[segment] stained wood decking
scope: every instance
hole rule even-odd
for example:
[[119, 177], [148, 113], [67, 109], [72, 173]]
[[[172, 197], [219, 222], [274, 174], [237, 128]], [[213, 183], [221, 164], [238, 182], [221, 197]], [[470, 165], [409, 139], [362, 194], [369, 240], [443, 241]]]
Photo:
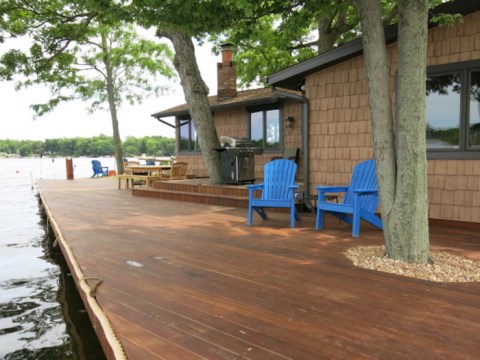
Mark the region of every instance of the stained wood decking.
[[[362, 224], [360, 239], [351, 238], [351, 228], [330, 218], [324, 231], [315, 232], [313, 216], [306, 216], [295, 229], [288, 228], [288, 214], [272, 213], [268, 223], [255, 216], [253, 228], [246, 225], [246, 209], [213, 206], [132, 196], [131, 190], [118, 190], [115, 180], [106, 178], [79, 180], [40, 180], [41, 195], [64, 246], [72, 250], [66, 260], [71, 264], [77, 262], [82, 274], [74, 274], [77, 279], [83, 276], [102, 278], [95, 295], [98, 304], [107, 317], [127, 357], [132, 360], [168, 359], [478, 359], [480, 352], [480, 283], [460, 284], [439, 284], [356, 268], [341, 253], [350, 246], [382, 244], [382, 233], [378, 230]], [[433, 248], [443, 248], [480, 259], [480, 234], [479, 230], [433, 226], [431, 238]], [[87, 301], [87, 307], [109, 359], [115, 356], [100, 323]]]

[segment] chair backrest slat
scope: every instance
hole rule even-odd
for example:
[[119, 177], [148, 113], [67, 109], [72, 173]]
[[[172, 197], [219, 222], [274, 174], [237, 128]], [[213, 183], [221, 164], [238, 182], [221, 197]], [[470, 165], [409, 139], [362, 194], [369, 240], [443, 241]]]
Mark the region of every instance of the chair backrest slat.
[[290, 186], [295, 184], [295, 177], [297, 169], [297, 165], [294, 161], [285, 159], [277, 159], [266, 164], [264, 170], [264, 186], [262, 194], [262, 199], [289, 199], [292, 193], [288, 190]]
[[[377, 190], [377, 182], [376, 173], [375, 160], [366, 160], [356, 165], [354, 168], [349, 187], [344, 199], [344, 204], [353, 204], [354, 190], [363, 189], [370, 189]], [[371, 212], [375, 211], [377, 207], [379, 198], [377, 193], [370, 195], [361, 196], [361, 207]]]
[[174, 162], [171, 167], [170, 174], [170, 179], [173, 180], [185, 179], [186, 177], [187, 170], [188, 166], [188, 162]]

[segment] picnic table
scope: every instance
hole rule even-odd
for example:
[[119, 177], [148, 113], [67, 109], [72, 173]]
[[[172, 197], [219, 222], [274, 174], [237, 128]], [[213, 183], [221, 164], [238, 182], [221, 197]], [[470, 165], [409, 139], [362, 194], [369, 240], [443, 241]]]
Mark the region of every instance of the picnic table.
[[132, 188], [134, 187], [135, 181], [144, 181], [147, 187], [150, 187], [154, 181], [163, 179], [163, 172], [171, 169], [171, 165], [130, 165], [125, 168], [125, 173], [117, 176], [118, 182], [118, 188], [121, 189], [121, 184], [122, 180], [126, 180], [126, 188], [129, 189], [131, 184]]

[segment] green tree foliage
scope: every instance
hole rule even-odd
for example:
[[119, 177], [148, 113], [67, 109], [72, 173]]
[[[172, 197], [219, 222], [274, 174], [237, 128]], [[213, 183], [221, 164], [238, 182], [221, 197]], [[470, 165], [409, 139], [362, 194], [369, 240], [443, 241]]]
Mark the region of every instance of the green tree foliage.
[[147, 154], [153, 156], [170, 156], [175, 155], [175, 139], [163, 137], [153, 136], [139, 138], [133, 137], [129, 137], [123, 142], [122, 146], [127, 157], [128, 156], [136, 156], [140, 154]]
[[0, 153], [9, 154], [15, 154], [21, 156], [27, 156], [33, 154], [43, 154], [44, 152], [45, 146], [44, 142], [40, 141], [18, 140], [0, 140]]
[[118, 169], [122, 172], [123, 166], [120, 135], [117, 113], [123, 103], [140, 103], [146, 96], [157, 95], [166, 89], [162, 80], [172, 78], [173, 70], [168, 64], [172, 54], [167, 45], [142, 38], [137, 34], [133, 26], [118, 20], [113, 12], [106, 8], [105, 2], [55, 0], [26, 1], [22, 0], [7, 0], [0, 3], [3, 37], [27, 36], [33, 42], [28, 51], [12, 50], [3, 55], [1, 59], [0, 77], [10, 81], [19, 73], [23, 77], [17, 77], [17, 87], [23, 87], [35, 84], [43, 84], [50, 87], [51, 97], [49, 101], [43, 104], [33, 104], [32, 107], [38, 117], [52, 110], [60, 103], [79, 99], [90, 102], [89, 111], [94, 111], [105, 108], [109, 110], [113, 129], [113, 141]]
[[[140, 37], [132, 26], [122, 25], [118, 28], [106, 25], [96, 27], [90, 26], [86, 34], [88, 39], [77, 42], [61, 54], [57, 63], [51, 63], [52, 59], [45, 59], [46, 47], [39, 49], [42, 53], [37, 55], [32, 47], [28, 62], [34, 61], [38, 66], [35, 70], [36, 77], [32, 80], [18, 82], [19, 86], [27, 86], [36, 83], [49, 84], [52, 92], [52, 98], [46, 103], [33, 105], [36, 114], [40, 116], [54, 109], [59, 103], [79, 99], [90, 102], [88, 109], [90, 113], [99, 110], [108, 110], [108, 91], [109, 81], [113, 81], [112, 86], [112, 93], [117, 110], [123, 103], [134, 104], [141, 103], [144, 98], [153, 95], [157, 96], [165, 92], [169, 88], [165, 85], [165, 80], [173, 77], [173, 70], [168, 64], [173, 54], [167, 45], [148, 40]], [[17, 63], [16, 70], [24, 73], [30, 71], [26, 65], [21, 69]], [[48, 73], [40, 72], [42, 66], [51, 66]], [[113, 73], [110, 80], [108, 74], [109, 70]]]
[[[44, 141], [20, 140], [0, 140], [0, 153], [9, 154], [15, 154], [23, 157], [28, 156], [41, 156], [45, 155], [54, 156], [71, 156], [76, 157], [85, 156], [90, 157], [109, 156], [113, 156], [115, 152], [112, 137], [104, 135], [91, 138], [64, 138], [48, 139]], [[161, 136], [151, 136], [142, 138], [128, 137], [122, 144], [123, 153], [129, 157], [135, 157], [145, 153], [151, 156], [173, 156], [175, 153], [175, 139]]]
[[[352, 0], [339, 1], [331, 0], [296, 0], [292, 1], [279, 0], [275, 1], [246, 1], [251, 10], [244, 9], [244, 13], [238, 16], [234, 25], [228, 27], [223, 31], [210, 31], [210, 40], [214, 42], [216, 51], [218, 51], [218, 45], [224, 42], [234, 43], [237, 48], [235, 58], [240, 86], [247, 87], [253, 84], [264, 84], [264, 79], [271, 74], [330, 50], [356, 38], [361, 35], [359, 15]], [[381, 10], [383, 26], [389, 25], [397, 21], [397, 0], [379, 0]], [[432, 7], [437, 5], [443, 0], [429, 0]], [[440, 17], [439, 21], [449, 21], [448, 17]]]
[[[262, 84], [266, 76], [290, 66], [332, 49], [359, 36], [360, 30], [358, 15], [352, 0], [341, 1], [325, 0], [305, 0], [301, 1], [288, 1], [260, 2], [252, 2], [254, 16], [240, 19], [237, 24], [220, 33], [213, 34], [210, 39], [217, 44], [227, 41], [237, 45], [237, 50], [235, 57], [241, 86], [246, 87], [253, 83]], [[382, 5], [385, 24], [389, 24], [394, 20], [396, 12], [396, 1], [390, 0], [383, 0]]]

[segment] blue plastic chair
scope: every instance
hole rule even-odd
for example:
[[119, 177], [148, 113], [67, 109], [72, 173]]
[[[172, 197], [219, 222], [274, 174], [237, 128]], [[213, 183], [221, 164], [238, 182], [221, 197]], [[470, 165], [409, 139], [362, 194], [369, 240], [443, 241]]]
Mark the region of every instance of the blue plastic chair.
[[98, 160], [91, 160], [93, 172], [92, 178], [97, 176], [108, 176], [108, 167], [106, 167], [102, 166], [100, 161]]
[[[317, 206], [316, 227], [317, 231], [323, 229], [325, 213], [328, 213], [352, 225], [352, 237], [358, 237], [360, 232], [360, 223], [362, 219], [380, 229], [384, 228], [381, 220], [375, 213], [379, 199], [378, 194], [374, 160], [367, 160], [355, 165], [349, 186], [317, 186], [318, 195]], [[325, 199], [325, 193], [338, 193], [345, 192], [344, 200], [342, 204], [327, 202]]]
[[[264, 209], [265, 207], [276, 208], [290, 208], [290, 226], [295, 228], [295, 221], [300, 219], [295, 207], [295, 190], [299, 188], [295, 181], [297, 166], [295, 162], [291, 160], [281, 159], [271, 161], [264, 166], [264, 182], [260, 184], [246, 185], [249, 192], [248, 219], [248, 225], [252, 226], [253, 209], [265, 220], [268, 218]], [[254, 197], [257, 190], [261, 190], [261, 197]]]

